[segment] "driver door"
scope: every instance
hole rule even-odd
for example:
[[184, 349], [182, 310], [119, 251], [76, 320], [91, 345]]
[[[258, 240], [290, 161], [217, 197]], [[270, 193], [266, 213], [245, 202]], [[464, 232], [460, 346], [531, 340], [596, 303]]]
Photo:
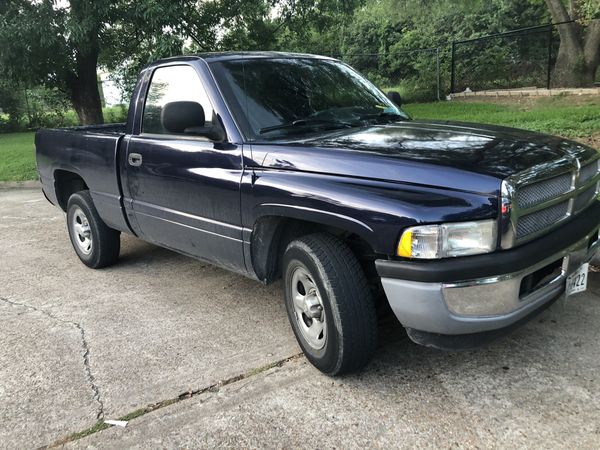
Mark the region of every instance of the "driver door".
[[213, 119], [213, 107], [194, 66], [180, 64], [159, 67], [153, 72], [146, 98], [143, 114], [141, 132], [130, 137], [127, 144], [126, 170], [130, 199], [124, 199], [129, 202], [141, 236], [153, 243], [239, 271], [245, 271], [240, 216], [240, 185], [242, 174], [242, 147], [234, 144], [214, 142], [205, 137], [171, 133], [163, 126], [161, 114], [166, 103], [181, 101], [196, 102], [202, 106], [206, 120], [205, 126], [210, 126]]

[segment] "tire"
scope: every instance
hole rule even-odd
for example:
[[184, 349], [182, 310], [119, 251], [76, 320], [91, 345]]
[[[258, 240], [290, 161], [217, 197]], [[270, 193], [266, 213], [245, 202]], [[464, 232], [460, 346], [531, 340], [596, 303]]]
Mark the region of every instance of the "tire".
[[110, 228], [102, 221], [94, 205], [89, 191], [85, 190], [70, 195], [67, 206], [67, 227], [72, 245], [79, 258], [86, 266], [96, 269], [111, 265], [118, 259], [120, 248], [120, 232]]
[[347, 245], [332, 235], [319, 233], [305, 236], [291, 242], [284, 251], [282, 272], [284, 277], [285, 301], [287, 313], [296, 338], [308, 360], [323, 373], [334, 376], [355, 371], [366, 365], [372, 357], [377, 345], [377, 320], [375, 306], [363, 271], [357, 259]]

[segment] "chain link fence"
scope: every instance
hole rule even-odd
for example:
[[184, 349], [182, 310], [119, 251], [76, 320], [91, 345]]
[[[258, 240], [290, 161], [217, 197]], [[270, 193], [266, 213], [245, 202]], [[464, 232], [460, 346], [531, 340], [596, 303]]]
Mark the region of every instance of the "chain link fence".
[[453, 41], [449, 44], [436, 47], [401, 50], [387, 53], [354, 53], [331, 55], [347, 63], [364, 74], [369, 79], [384, 90], [398, 90], [406, 102], [442, 100], [449, 93], [476, 91], [533, 88], [550, 88], [553, 71], [560, 44], [560, 37], [556, 27], [573, 21], [557, 23], [536, 26], [464, 40]]
[[469, 89], [475, 91], [495, 89], [509, 89], [531, 87], [550, 88], [552, 74], [560, 41], [556, 26], [570, 22], [536, 26], [465, 40], [451, 42], [450, 93], [461, 92]]

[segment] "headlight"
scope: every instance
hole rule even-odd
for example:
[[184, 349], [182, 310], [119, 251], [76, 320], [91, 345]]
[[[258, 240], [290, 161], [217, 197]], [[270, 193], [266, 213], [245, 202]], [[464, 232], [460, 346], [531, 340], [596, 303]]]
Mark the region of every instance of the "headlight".
[[470, 222], [417, 226], [406, 229], [402, 235], [397, 248], [397, 255], [403, 257], [425, 259], [435, 259], [488, 253], [496, 249], [496, 237], [497, 225], [495, 220], [487, 220]]

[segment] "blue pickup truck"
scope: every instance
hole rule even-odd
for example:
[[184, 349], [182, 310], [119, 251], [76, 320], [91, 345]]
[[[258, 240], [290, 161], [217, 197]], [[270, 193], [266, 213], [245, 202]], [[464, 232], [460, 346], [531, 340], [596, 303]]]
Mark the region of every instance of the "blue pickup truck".
[[327, 374], [335, 375], [359, 369], [368, 362], [377, 344], [378, 311], [388, 304], [415, 343], [443, 349], [465, 349], [484, 343], [522, 324], [561, 297], [586, 289], [588, 263], [600, 245], [600, 158], [594, 149], [557, 137], [503, 127], [452, 122], [413, 120], [401, 109], [397, 95], [388, 97], [352, 68], [336, 59], [300, 54], [253, 52], [207, 54], [156, 61], [142, 71], [131, 102], [127, 124], [40, 130], [36, 136], [37, 165], [45, 197], [66, 212], [67, 228], [75, 251], [85, 265], [97, 269], [117, 262], [122, 232], [267, 283], [282, 278], [286, 308], [295, 336], [310, 362]]

